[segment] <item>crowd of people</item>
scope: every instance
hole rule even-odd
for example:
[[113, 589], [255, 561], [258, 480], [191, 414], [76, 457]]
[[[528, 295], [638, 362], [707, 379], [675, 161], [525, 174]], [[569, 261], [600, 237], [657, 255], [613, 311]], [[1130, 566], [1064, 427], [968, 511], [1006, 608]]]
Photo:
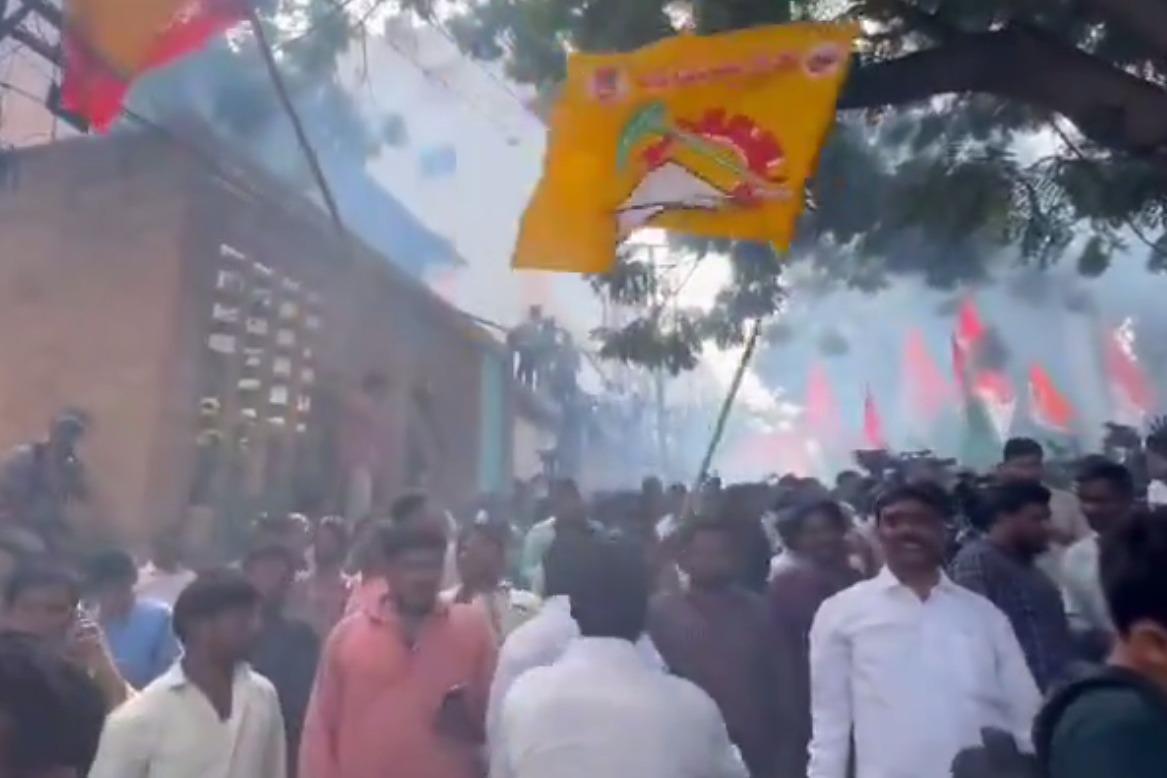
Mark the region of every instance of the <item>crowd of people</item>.
[[[339, 518], [265, 517], [256, 521], [236, 564], [192, 570], [181, 531], [162, 532], [145, 560], [115, 548], [70, 558], [0, 529], [0, 778], [482, 778], [943, 778], [1080, 778], [1161, 776], [1167, 764], [1167, 510], [1153, 505], [1124, 464], [1097, 455], [1078, 461], [1068, 489], [1045, 484], [1044, 451], [1034, 440], [1009, 440], [996, 471], [971, 478], [931, 459], [840, 475], [832, 486], [797, 476], [724, 486], [712, 478], [694, 492], [647, 478], [638, 491], [585, 497], [572, 480], [555, 480], [534, 524], [482, 511], [459, 522], [425, 493], [404, 493], [387, 516], [350, 525]], [[1167, 477], [1167, 448], [1156, 438], [1147, 444], [1151, 478]]]

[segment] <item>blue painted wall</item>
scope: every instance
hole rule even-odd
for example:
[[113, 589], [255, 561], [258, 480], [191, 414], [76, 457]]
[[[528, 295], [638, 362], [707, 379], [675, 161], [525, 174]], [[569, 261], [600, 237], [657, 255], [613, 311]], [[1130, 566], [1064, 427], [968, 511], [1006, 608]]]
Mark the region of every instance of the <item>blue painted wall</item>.
[[504, 488], [508, 485], [509, 473], [507, 468], [508, 440], [511, 435], [507, 415], [506, 391], [508, 372], [501, 356], [487, 351], [482, 357], [482, 379], [480, 383], [481, 398], [479, 449], [479, 490], [483, 493], [493, 492]]

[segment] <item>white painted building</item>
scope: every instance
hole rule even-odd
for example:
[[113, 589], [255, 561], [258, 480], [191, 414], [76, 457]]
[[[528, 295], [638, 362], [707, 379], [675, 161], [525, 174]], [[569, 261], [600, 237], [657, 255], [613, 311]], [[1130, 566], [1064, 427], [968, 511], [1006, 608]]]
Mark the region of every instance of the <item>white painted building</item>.
[[[600, 303], [580, 276], [511, 270], [509, 267], [519, 220], [541, 171], [546, 127], [526, 106], [532, 93], [508, 82], [497, 67], [469, 58], [457, 48], [445, 30], [429, 25], [389, 24], [384, 34], [356, 47], [341, 67], [341, 78], [375, 114], [398, 113], [404, 120], [406, 140], [397, 146], [388, 146], [368, 164], [373, 177], [430, 228], [451, 241], [468, 266], [455, 276], [433, 281], [459, 308], [507, 326], [517, 323], [530, 305], [541, 305], [581, 341], [602, 318]], [[452, 150], [453, 169], [443, 175], [423, 175], [421, 159], [435, 150]]]

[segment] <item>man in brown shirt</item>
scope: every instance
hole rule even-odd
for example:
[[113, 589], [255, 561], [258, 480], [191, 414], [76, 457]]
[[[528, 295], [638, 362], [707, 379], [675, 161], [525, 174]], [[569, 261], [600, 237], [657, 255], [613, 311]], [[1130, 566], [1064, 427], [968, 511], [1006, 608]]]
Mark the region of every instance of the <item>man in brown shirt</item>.
[[680, 528], [678, 539], [678, 564], [689, 579], [685, 591], [658, 595], [650, 605], [649, 633], [667, 666], [676, 674], [696, 684], [714, 699], [724, 717], [730, 737], [738, 748], [753, 778], [771, 778], [777, 775], [781, 741], [777, 736], [783, 729], [780, 702], [784, 694], [778, 671], [778, 651], [774, 630], [764, 598], [739, 584], [741, 559], [737, 528], [723, 520], [694, 518]]

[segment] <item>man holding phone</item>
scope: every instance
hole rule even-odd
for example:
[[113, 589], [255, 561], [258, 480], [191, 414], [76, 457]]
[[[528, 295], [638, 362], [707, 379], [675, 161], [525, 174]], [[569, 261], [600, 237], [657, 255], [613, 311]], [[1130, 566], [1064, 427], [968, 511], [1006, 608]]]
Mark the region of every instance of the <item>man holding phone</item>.
[[62, 654], [86, 671], [101, 689], [111, 710], [133, 695], [133, 690], [119, 673], [99, 626], [80, 610], [80, 583], [67, 569], [49, 562], [32, 562], [19, 567], [6, 584], [4, 592], [4, 627], [13, 631], [36, 636], [59, 648]]
[[377, 529], [387, 586], [378, 608], [362, 608], [337, 626], [324, 647], [302, 734], [299, 774], [304, 778], [381, 778], [392, 772], [416, 778], [479, 778], [483, 772], [481, 751], [485, 705], [496, 656], [495, 638], [487, 620], [473, 605], [444, 602], [439, 596], [447, 541], [445, 533], [429, 524], [383, 524]]

